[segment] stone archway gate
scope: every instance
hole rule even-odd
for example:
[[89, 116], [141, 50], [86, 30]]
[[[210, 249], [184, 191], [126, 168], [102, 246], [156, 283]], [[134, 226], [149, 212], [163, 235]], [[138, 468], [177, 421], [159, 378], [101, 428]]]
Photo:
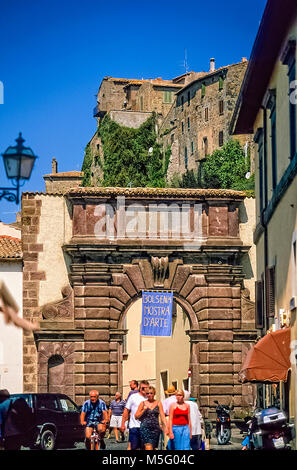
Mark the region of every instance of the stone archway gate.
[[[253, 302], [249, 301], [244, 284], [245, 274], [241, 259], [248, 256], [250, 248], [240, 237], [240, 225], [246, 199], [244, 193], [226, 190], [123, 188], [86, 188], [78, 187], [64, 194], [56, 194], [67, 208], [72, 234], [55, 248], [63, 254], [70, 284], [63, 292], [63, 299], [40, 306], [40, 291], [47, 281], [47, 269], [39, 270], [46, 243], [41, 243], [42, 220], [45, 216], [49, 195], [37, 193], [24, 193], [22, 209], [24, 262], [24, 317], [40, 316], [41, 328], [33, 338], [26, 334], [24, 341], [24, 391], [46, 391], [45, 358], [50, 356], [49, 351], [70, 350], [71, 354], [67, 372], [67, 387], [63, 389], [80, 404], [92, 388], [97, 388], [103, 398], [109, 400], [122, 385], [122, 341], [126, 332], [123, 328], [123, 320], [128, 308], [144, 289], [173, 290], [175, 299], [183, 308], [189, 319], [190, 329], [187, 333], [191, 344], [190, 365], [192, 372], [192, 393], [198, 397], [206, 417], [214, 399], [229, 403], [232, 396], [235, 407], [246, 405], [252, 398], [248, 387], [239, 383], [238, 374], [244, 355], [256, 337]], [[36, 295], [28, 300], [28, 288], [35, 282]], [[37, 355], [34, 363], [34, 347]]]

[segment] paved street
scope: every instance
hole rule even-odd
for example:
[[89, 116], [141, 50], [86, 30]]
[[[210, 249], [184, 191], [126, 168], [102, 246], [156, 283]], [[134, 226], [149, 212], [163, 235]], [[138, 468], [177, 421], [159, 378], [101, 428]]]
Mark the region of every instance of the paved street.
[[[242, 436], [237, 428], [232, 428], [232, 432], [231, 441], [226, 445], [218, 445], [216, 437], [212, 437], [210, 443], [210, 450], [217, 450], [221, 451], [228, 450], [241, 450], [241, 441], [243, 440], [243, 436]], [[126, 450], [128, 445], [128, 441], [117, 443], [113, 437], [105, 440], [106, 444], [106, 450]], [[62, 450], [84, 450], [85, 448], [84, 443], [76, 443], [75, 447], [67, 449]], [[29, 450], [24, 448], [23, 448], [23, 450]]]

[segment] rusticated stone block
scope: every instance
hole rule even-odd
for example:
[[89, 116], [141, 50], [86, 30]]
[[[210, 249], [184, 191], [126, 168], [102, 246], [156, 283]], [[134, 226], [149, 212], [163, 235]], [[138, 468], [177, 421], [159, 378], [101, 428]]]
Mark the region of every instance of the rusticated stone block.
[[88, 285], [84, 287], [84, 296], [89, 297], [107, 297], [107, 299], [110, 295], [110, 287], [108, 286], [88, 286]]
[[104, 340], [108, 341], [109, 339], [109, 331], [107, 330], [97, 330], [91, 329], [93, 330], [86, 330], [84, 336], [85, 341], [104, 341]]
[[118, 365], [115, 363], [111, 364], [110, 363], [110, 368], [109, 368], [111, 373], [117, 373], [118, 371]]
[[119, 310], [112, 307], [110, 309], [110, 319], [115, 320], [119, 320], [121, 313]]
[[[110, 306], [110, 299], [107, 297], [84, 297], [84, 306], [87, 307], [95, 307], [99, 308], [108, 307]], [[79, 300], [80, 300], [80, 298], [76, 299]]]
[[192, 305], [194, 305], [202, 298], [206, 298], [207, 296], [207, 288], [205, 287], [194, 287], [193, 289], [187, 297], [187, 301]]
[[105, 363], [87, 363], [89, 364], [85, 364], [85, 372], [88, 373], [92, 374], [99, 373], [109, 373], [110, 368], [109, 364]]
[[233, 373], [233, 364], [231, 363], [225, 364], [227, 363], [219, 364], [215, 363], [217, 364], [210, 363], [209, 366], [209, 373]]
[[105, 395], [109, 397], [110, 389], [110, 387], [109, 386], [99, 385], [99, 387], [96, 383], [92, 386], [89, 385], [85, 387], [85, 391], [88, 396], [90, 392], [90, 391], [94, 389], [94, 388], [99, 392], [99, 396], [103, 399], [103, 395]]
[[236, 364], [237, 361], [237, 363], [241, 363], [242, 361], [242, 353], [240, 352], [234, 352], [233, 355], [233, 360]]
[[92, 351], [97, 352], [106, 352], [110, 350], [108, 342], [99, 342], [93, 341], [91, 342], [85, 342], [84, 344], [84, 348], [86, 352]]
[[194, 305], [193, 303], [193, 308], [196, 313], [200, 312], [201, 310], [206, 309], [208, 308], [209, 300], [208, 298], [200, 298]]
[[185, 283], [187, 279], [191, 273], [191, 266], [185, 265], [179, 266], [181, 265], [179, 265], [176, 270], [175, 276], [172, 285], [172, 289], [177, 290], [175, 291], [179, 292]]
[[193, 275], [193, 274], [189, 276], [179, 294], [185, 298], [189, 297], [188, 296], [192, 291], [195, 287], [200, 287], [201, 291], [196, 291], [196, 295], [194, 297], [196, 300], [195, 299], [193, 303], [195, 303], [199, 298], [208, 296], [207, 295], [207, 288], [203, 287], [204, 285], [205, 287], [205, 279], [204, 275]]
[[[109, 308], [86, 308], [86, 318], [89, 319], [109, 319], [110, 315], [110, 311]], [[88, 323], [86, 323], [86, 327], [88, 328]]]
[[96, 362], [101, 363], [103, 362], [108, 363], [110, 360], [110, 354], [106, 352], [94, 352], [90, 353], [85, 353], [85, 362]]
[[227, 329], [225, 330], [229, 329], [232, 330], [233, 325], [233, 321], [231, 320], [226, 320], [222, 321], [218, 320], [209, 320], [208, 322], [208, 326], [209, 330], [216, 329]]
[[118, 375], [116, 374], [110, 374], [110, 384], [113, 385], [117, 386], [118, 382]]
[[136, 296], [137, 292], [127, 275], [123, 274], [113, 274], [113, 280], [112, 284], [115, 286], [121, 286], [127, 293], [130, 297]]
[[209, 343], [209, 347], [208, 349], [211, 353], [211, 351], [216, 352], [214, 351], [221, 352], [233, 351], [233, 344], [235, 343], [229, 342], [221, 342], [215, 343], [211, 342], [213, 343]]
[[86, 385], [93, 384], [98, 384], [98, 386], [102, 385], [106, 385], [109, 384], [109, 374], [87, 374], [89, 373], [85, 374], [85, 383]]
[[221, 331], [210, 331], [208, 337], [209, 341], [222, 341], [226, 342], [234, 340], [233, 339], [233, 332], [231, 331], [219, 330]]
[[117, 299], [113, 297], [111, 297], [110, 300], [110, 307], [112, 307], [121, 311], [122, 311], [125, 306], [125, 304], [124, 304]]
[[231, 384], [229, 385], [233, 384], [234, 381], [233, 376], [232, 374], [216, 374], [212, 373], [214, 374], [209, 374], [209, 383], [212, 384]]
[[210, 387], [206, 385], [200, 385], [200, 395], [208, 395], [210, 392]]
[[86, 318], [86, 312], [85, 308], [81, 307], [77, 308], [78, 307], [74, 308], [74, 313], [75, 319], [82, 319]]
[[209, 383], [209, 374], [207, 373], [203, 374], [201, 374], [200, 377], [200, 385], [206, 385], [204, 384], [208, 385]]
[[118, 287], [112, 286], [111, 289], [110, 296], [115, 298], [125, 305], [127, 303], [128, 303], [131, 297], [127, 293], [122, 287]]
[[[228, 386], [222, 385], [216, 385], [214, 386], [210, 386], [209, 389], [209, 393], [211, 396], [216, 395], [232, 395], [234, 392], [234, 387], [231, 385], [226, 385]], [[217, 400], [220, 402], [220, 399]]]
[[144, 289], [145, 289], [145, 286], [142, 274], [140, 269], [138, 265], [130, 265], [128, 266], [124, 266], [123, 271], [128, 275], [136, 290], [139, 292]]
[[117, 362], [118, 360], [118, 356], [117, 352], [110, 352], [110, 362]]

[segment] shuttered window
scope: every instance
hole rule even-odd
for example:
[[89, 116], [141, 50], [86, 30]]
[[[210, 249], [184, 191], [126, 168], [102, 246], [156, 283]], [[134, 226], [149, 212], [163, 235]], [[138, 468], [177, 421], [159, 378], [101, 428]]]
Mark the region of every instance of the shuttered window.
[[275, 268], [273, 267], [267, 267], [266, 269], [265, 278], [265, 282], [266, 304], [266, 316], [269, 317], [274, 317], [275, 315]]
[[263, 301], [263, 285], [262, 281], [256, 281], [255, 284], [255, 304], [256, 309], [255, 316], [255, 325], [256, 329], [260, 329], [264, 328], [264, 314], [263, 316], [264, 311], [263, 306], [264, 308]]

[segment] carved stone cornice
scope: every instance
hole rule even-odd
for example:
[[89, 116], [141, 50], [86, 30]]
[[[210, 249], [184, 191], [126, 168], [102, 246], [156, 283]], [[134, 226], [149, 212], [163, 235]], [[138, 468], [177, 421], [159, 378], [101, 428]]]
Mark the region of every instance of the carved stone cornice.
[[110, 341], [118, 341], [116, 342], [122, 343], [123, 339], [124, 336], [128, 333], [128, 329], [111, 329], [110, 331], [109, 329], [110, 337]]
[[73, 309], [74, 305], [73, 296], [73, 291], [70, 285], [65, 285], [61, 290], [62, 295], [62, 299], [47, 303], [39, 308], [39, 313], [43, 319], [49, 320], [64, 319], [73, 319]]
[[206, 342], [208, 341], [208, 334], [209, 334], [208, 330], [203, 331], [201, 330], [187, 330], [186, 333], [190, 338], [190, 341], [191, 343]]
[[84, 331], [75, 329], [73, 330], [68, 330], [60, 331], [62, 330], [56, 331], [50, 330], [34, 331], [34, 339], [37, 346], [41, 342], [58, 342], [62, 341], [71, 342], [84, 341]]

